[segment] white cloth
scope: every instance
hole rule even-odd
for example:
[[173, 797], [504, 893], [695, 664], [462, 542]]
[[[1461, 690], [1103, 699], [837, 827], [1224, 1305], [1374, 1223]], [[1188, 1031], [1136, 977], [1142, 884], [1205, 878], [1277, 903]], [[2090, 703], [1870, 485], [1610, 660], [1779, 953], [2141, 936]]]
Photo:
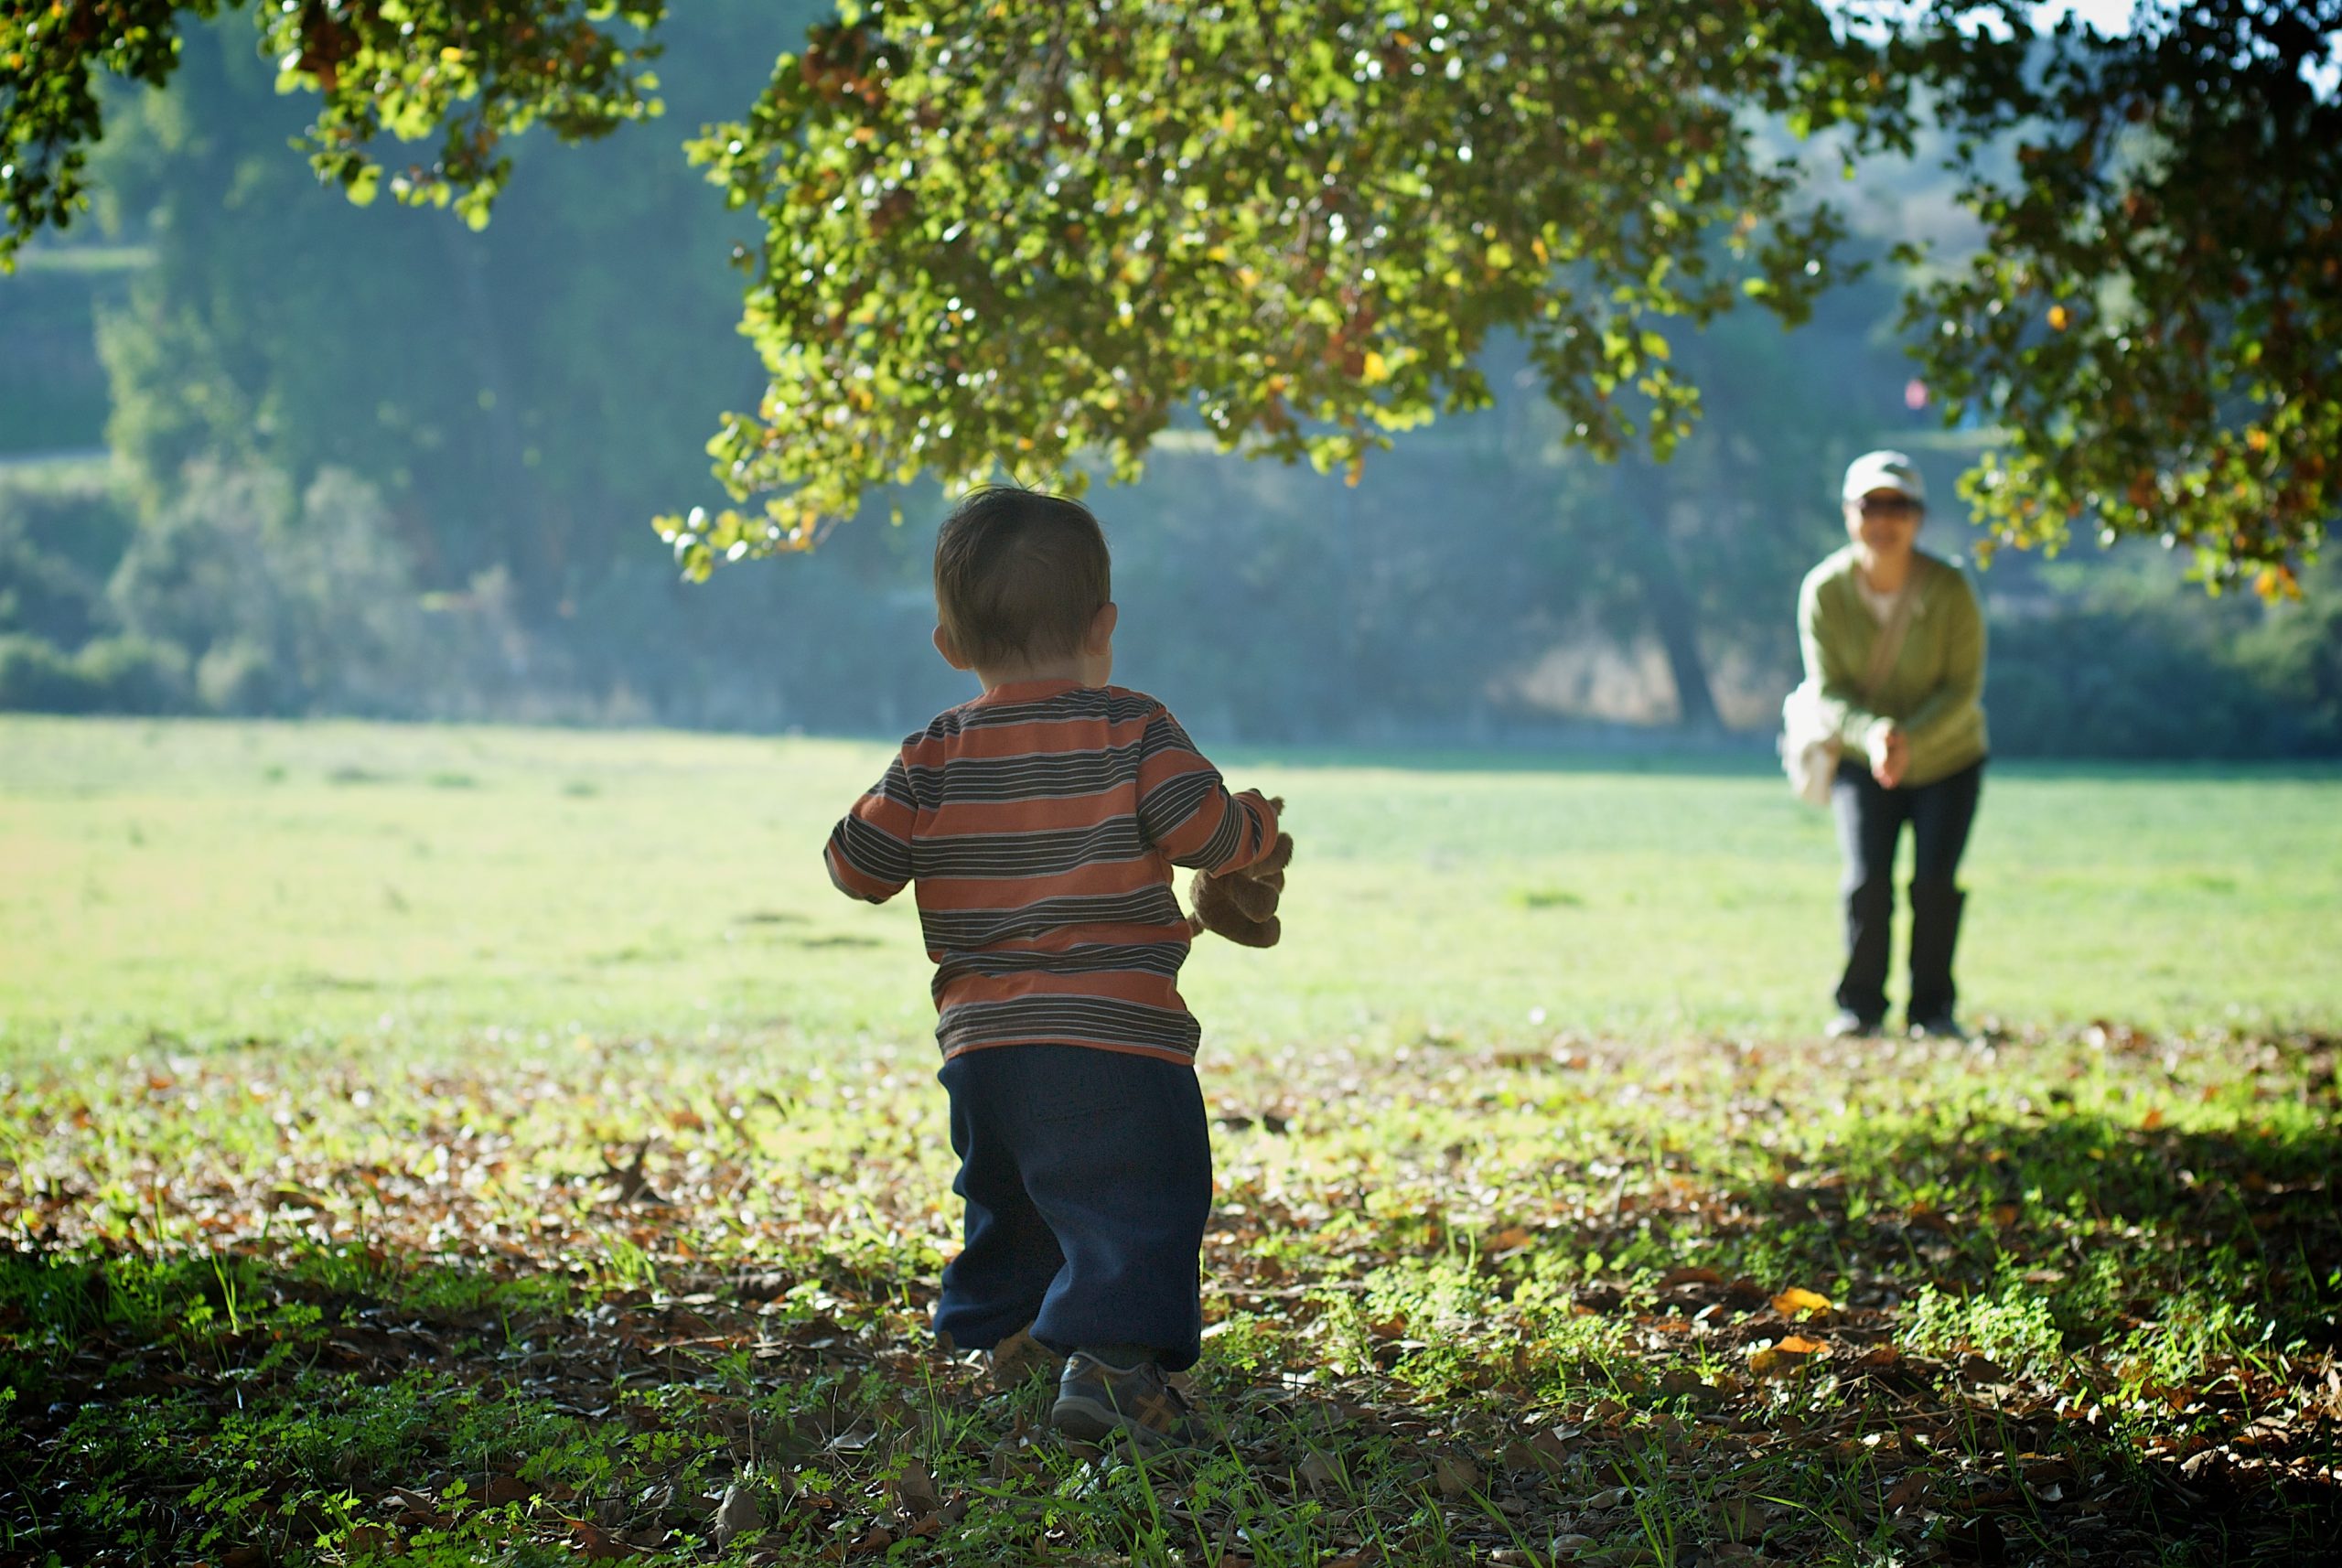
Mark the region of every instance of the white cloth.
[[1909, 586], [1891, 592], [1883, 592], [1873, 588], [1858, 571], [1855, 575], [1855, 585], [1864, 603], [1877, 622], [1884, 627], [1893, 614], [1896, 607]]

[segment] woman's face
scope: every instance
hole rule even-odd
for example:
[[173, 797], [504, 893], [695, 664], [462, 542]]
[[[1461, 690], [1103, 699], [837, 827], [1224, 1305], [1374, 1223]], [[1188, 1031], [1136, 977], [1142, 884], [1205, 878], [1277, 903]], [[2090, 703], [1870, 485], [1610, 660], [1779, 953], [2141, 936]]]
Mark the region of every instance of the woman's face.
[[1891, 488], [1871, 490], [1857, 501], [1846, 501], [1844, 509], [1849, 539], [1875, 558], [1892, 558], [1910, 553], [1923, 519], [1923, 508], [1917, 500]]

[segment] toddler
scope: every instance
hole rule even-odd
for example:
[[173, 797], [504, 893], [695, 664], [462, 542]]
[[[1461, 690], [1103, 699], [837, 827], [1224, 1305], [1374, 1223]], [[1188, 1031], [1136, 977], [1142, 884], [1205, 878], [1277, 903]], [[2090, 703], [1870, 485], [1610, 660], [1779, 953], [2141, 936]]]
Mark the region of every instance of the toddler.
[[913, 884], [929, 954], [964, 1225], [964, 1250], [945, 1268], [934, 1327], [948, 1346], [990, 1349], [996, 1370], [1064, 1355], [1052, 1424], [1086, 1442], [1122, 1435], [1146, 1448], [1185, 1443], [1197, 1435], [1188, 1408], [1164, 1375], [1191, 1366], [1200, 1350], [1199, 1258], [1212, 1193], [1207, 1116], [1192, 1062], [1200, 1030], [1176, 987], [1192, 932], [1171, 891], [1173, 865], [1230, 876], [1281, 869], [1292, 847], [1280, 836], [1277, 804], [1252, 791], [1233, 795], [1161, 703], [1110, 683], [1115, 621], [1107, 545], [1095, 517], [1076, 500], [1003, 488], [971, 493], [942, 525], [934, 561], [938, 652], [955, 668], [973, 671], [983, 692], [909, 736], [882, 779], [835, 828], [824, 854], [833, 882], [849, 896], [878, 903]]

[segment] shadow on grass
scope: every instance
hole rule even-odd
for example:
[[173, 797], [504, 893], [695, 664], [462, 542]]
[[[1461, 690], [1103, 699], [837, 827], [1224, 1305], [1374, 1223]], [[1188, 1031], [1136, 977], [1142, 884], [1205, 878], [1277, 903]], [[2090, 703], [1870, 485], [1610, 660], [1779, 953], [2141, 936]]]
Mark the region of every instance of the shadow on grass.
[[2342, 1129], [2327, 1117], [2257, 1129], [2201, 1132], [2135, 1125], [2056, 1109], [2044, 1115], [1980, 1120], [1918, 1133], [1882, 1127], [1850, 1138], [1826, 1170], [1799, 1174], [1750, 1198], [1759, 1214], [1781, 1220], [1819, 1218], [1843, 1233], [1862, 1230], [1907, 1254], [1914, 1237], [1932, 1238], [1970, 1267], [1969, 1285], [1984, 1285], [2015, 1263], [2063, 1276], [2056, 1283], [2096, 1281], [2107, 1290], [2151, 1279], [2168, 1291], [2223, 1298], [2265, 1309], [2283, 1337], [2304, 1337], [2318, 1347], [2334, 1345], [2342, 1301], [2342, 1217], [2334, 1199], [2342, 1173]]
[[747, 1316], [741, 1299], [783, 1282], [729, 1282], [730, 1290], [655, 1301], [647, 1290], [594, 1288], [557, 1273], [403, 1261], [359, 1249], [308, 1247], [265, 1257], [232, 1251], [155, 1257], [134, 1251], [0, 1253], [0, 1464], [15, 1481], [0, 1515], [0, 1563], [213, 1557], [223, 1563], [348, 1560], [392, 1549], [469, 1562], [489, 1547], [521, 1562], [630, 1556], [654, 1543], [693, 1553], [711, 1528], [700, 1485], [726, 1483], [757, 1458], [826, 1441], [795, 1430], [800, 1408], [770, 1409], [774, 1369], [788, 1366], [841, 1388], [854, 1333], [811, 1306]]
[[[1889, 1124], [1861, 1128], [1818, 1160], [1734, 1194], [1735, 1213], [1706, 1256], [1749, 1305], [1748, 1279], [1843, 1281], [1839, 1324], [1890, 1317], [1903, 1359], [1875, 1375], [1880, 1385], [1988, 1428], [1979, 1448], [2003, 1450], [2020, 1477], [2029, 1456], [2079, 1455], [2120, 1479], [2134, 1526], [2201, 1563], [2324, 1559], [2342, 1521], [2336, 1433], [2342, 1423], [2342, 1130], [2330, 1113], [2213, 1133], [2124, 1123], [2053, 1104], [2043, 1112], [1917, 1128]], [[2023, 1505], [2042, 1530], [1973, 1527], [1946, 1548], [1956, 1558], [2011, 1562], [2048, 1548], [2058, 1510], [2040, 1510], [2020, 1484], [1971, 1491], [1969, 1507]], [[1734, 1289], [1673, 1292], [1679, 1312], [1734, 1299]], [[1788, 1331], [1828, 1337], [1830, 1316]]]

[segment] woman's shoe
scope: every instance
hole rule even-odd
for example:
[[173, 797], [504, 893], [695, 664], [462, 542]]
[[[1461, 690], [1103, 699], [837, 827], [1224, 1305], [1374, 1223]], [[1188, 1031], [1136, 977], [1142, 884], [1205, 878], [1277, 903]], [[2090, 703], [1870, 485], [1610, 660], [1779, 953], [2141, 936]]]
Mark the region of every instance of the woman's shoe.
[[1871, 1038], [1879, 1036], [1883, 1032], [1883, 1019], [1867, 1018], [1849, 1009], [1842, 1009], [1829, 1021], [1825, 1032], [1829, 1038]]

